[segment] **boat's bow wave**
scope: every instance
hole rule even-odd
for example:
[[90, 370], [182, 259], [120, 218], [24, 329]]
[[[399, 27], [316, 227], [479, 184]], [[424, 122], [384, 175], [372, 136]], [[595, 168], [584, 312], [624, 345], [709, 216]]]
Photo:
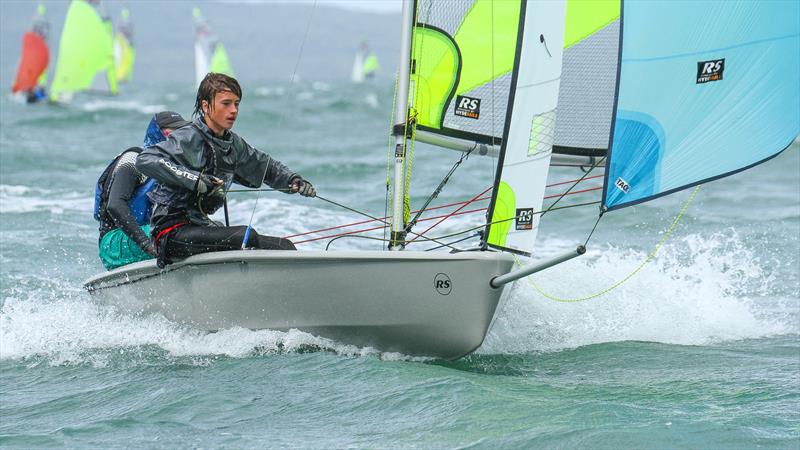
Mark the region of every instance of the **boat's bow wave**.
[[[580, 302], [559, 302], [543, 297], [527, 279], [517, 281], [509, 298], [479, 352], [483, 354], [518, 354], [561, 351], [594, 344], [625, 341], [642, 341], [681, 345], [713, 345], [724, 342], [789, 334], [800, 334], [800, 311], [793, 299], [799, 293], [784, 290], [780, 291], [770, 267], [786, 255], [776, 256], [776, 261], [766, 261], [762, 252], [733, 230], [710, 235], [690, 235], [662, 246], [657, 259], [648, 264], [634, 277], [606, 295]], [[590, 250], [585, 256], [530, 278], [542, 291], [554, 297], [567, 300], [588, 296], [605, 289], [623, 279], [641, 264], [648, 252], [610, 247]]]

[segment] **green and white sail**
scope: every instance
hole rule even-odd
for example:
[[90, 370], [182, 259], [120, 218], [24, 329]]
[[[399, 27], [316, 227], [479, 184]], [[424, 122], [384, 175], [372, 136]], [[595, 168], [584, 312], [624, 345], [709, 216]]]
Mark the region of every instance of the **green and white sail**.
[[97, 1], [91, 4], [83, 0], [72, 0], [65, 19], [59, 46], [59, 54], [50, 94], [51, 101], [69, 101], [75, 93], [89, 89], [116, 94], [117, 86], [115, 70], [113, 44], [110, 20], [103, 13]]
[[195, 32], [195, 62], [196, 82], [198, 86], [208, 72], [224, 73], [230, 76], [235, 76], [226, 51], [224, 46], [211, 31], [206, 20], [202, 15], [198, 8], [194, 8], [193, 12]]
[[416, 116], [418, 139], [424, 142], [437, 143], [436, 135], [460, 139], [469, 143], [479, 142], [497, 145], [501, 142], [511, 93], [512, 72], [518, 47], [522, 5], [521, 1], [501, 1], [481, 0], [458, 2], [424, 0], [417, 3], [411, 61], [410, 107]]
[[351, 80], [355, 83], [363, 82], [365, 79], [374, 77], [380, 69], [380, 65], [376, 54], [368, 48], [366, 42], [362, 42], [355, 56], [351, 76]]
[[497, 158], [495, 183], [487, 221], [485, 245], [526, 255], [532, 253], [537, 231], [538, 214], [541, 210], [554, 139], [556, 107], [558, 97], [564, 35], [565, 2], [546, 0], [503, 1], [481, 0], [454, 2], [423, 0], [417, 3], [410, 62], [409, 116], [416, 120], [416, 136], [420, 141], [460, 150], [479, 149], [478, 154], [492, 152]]
[[549, 168], [555, 134], [557, 106], [562, 68], [562, 53], [564, 34], [565, 2], [546, 0], [525, 2], [522, 9], [517, 54], [512, 72], [510, 105], [498, 165], [495, 188], [489, 210], [486, 243], [492, 247], [525, 255], [533, 253]]
[[118, 82], [128, 82], [131, 80], [135, 59], [135, 49], [133, 43], [133, 26], [130, 20], [130, 14], [128, 8], [123, 8], [121, 16], [122, 20], [117, 29], [114, 40], [114, 54], [115, 58], [116, 74]]

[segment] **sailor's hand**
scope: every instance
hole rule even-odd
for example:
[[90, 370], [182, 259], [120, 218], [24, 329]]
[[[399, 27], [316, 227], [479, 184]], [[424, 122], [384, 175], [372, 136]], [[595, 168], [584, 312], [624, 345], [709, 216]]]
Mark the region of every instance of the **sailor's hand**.
[[292, 181], [290, 187], [291, 193], [298, 193], [305, 197], [316, 197], [316, 191], [313, 185], [309, 182], [299, 177], [295, 177]]
[[223, 180], [208, 174], [199, 174], [196, 186], [196, 191], [200, 194], [204, 194], [210, 191], [223, 184]]

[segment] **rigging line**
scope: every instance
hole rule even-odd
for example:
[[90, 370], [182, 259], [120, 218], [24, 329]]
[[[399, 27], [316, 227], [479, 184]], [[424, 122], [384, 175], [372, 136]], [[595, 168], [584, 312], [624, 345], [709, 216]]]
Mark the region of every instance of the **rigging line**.
[[[390, 123], [388, 140], [387, 159], [386, 174], [385, 187], [384, 218], [389, 217], [389, 207], [391, 199], [391, 164], [392, 154], [393, 132], [395, 117], [395, 110], [397, 99], [397, 93], [400, 73], [398, 69], [395, 73], [395, 79]], [[384, 240], [386, 237], [387, 229], [384, 226], [383, 233]]]
[[[594, 294], [578, 298], [566, 299], [549, 294], [545, 292], [535, 283], [531, 277], [527, 277], [528, 282], [544, 297], [557, 302], [566, 303], [575, 303], [593, 299], [606, 294], [617, 288], [626, 282], [639, 272], [642, 268], [656, 257], [659, 250], [675, 230], [680, 220], [700, 189], [700, 185], [696, 186], [669, 228], [650, 254], [645, 259], [642, 263], [629, 274], [621, 280], [601, 291]], [[514, 256], [516, 263], [521, 266], [521, 264], [518, 258]]]
[[[374, 220], [382, 222], [387, 225], [390, 225], [390, 223], [383, 219], [378, 218], [364, 212], [355, 209], [334, 201], [318, 195], [317, 194], [316, 198], [348, 210], [355, 213], [365, 216]], [[437, 241], [433, 238], [428, 238], [417, 233], [409, 232], [417, 237], [422, 237], [426, 240], [431, 240], [435, 242], [440, 244], [447, 245]]]
[[[478, 147], [476, 142], [469, 151], [462, 153], [461, 157], [455, 163], [451, 168], [423, 205], [417, 212], [413, 219], [406, 225], [406, 231], [410, 230], [417, 222], [418, 219], [434, 199], [436, 199], [455, 171], [463, 161], [467, 159], [472, 152]], [[483, 192], [483, 193], [487, 192], [490, 188]], [[471, 202], [475, 200], [474, 199], [469, 201]]]
[[[417, 21], [412, 24], [412, 32], [411, 67], [415, 73], [409, 73], [409, 96], [411, 99], [411, 107], [407, 111], [403, 142], [405, 159], [405, 174], [403, 197], [403, 212], [404, 232], [409, 233], [411, 228], [406, 225], [411, 214], [410, 197], [409, 192], [415, 152], [416, 135], [419, 112], [417, 108], [416, 100], [421, 78], [421, 71], [417, 66], [417, 55], [424, 55], [423, 50], [425, 41], [426, 33], [422, 33], [417, 47], [417, 27], [416, 23], [419, 22], [423, 31], [427, 28], [432, 6], [432, 2], [428, 2], [424, 14], [424, 18], [422, 22]], [[408, 129], [410, 124], [411, 129], [410, 138], [411, 143], [410, 150], [407, 146], [409, 136]], [[415, 84], [411, 84], [411, 77], [415, 77]], [[420, 3], [417, 11], [423, 7]]]
[[[290, 88], [289, 93], [291, 93], [291, 87], [293, 87], [295, 83], [296, 75], [302, 56], [311, 25], [312, 24], [317, 3], [317, 1], [315, 0], [311, 8], [311, 12], [298, 54], [297, 58], [290, 81]], [[262, 191], [260, 189], [257, 194], [251, 214], [243, 239], [241, 249], [245, 250], [252, 228], [252, 223]], [[266, 165], [261, 181], [262, 185], [268, 171], [271, 158], [269, 158]], [[281, 114], [279, 118], [279, 124], [285, 120], [285, 115]]]
[[[473, 227], [461, 231], [440, 236], [437, 236], [436, 239], [443, 239], [459, 235], [465, 233], [481, 229], [486, 227], [487, 223], [483, 223], [483, 224]], [[601, 201], [595, 201], [591, 202], [588, 202], [570, 205], [567, 205], [555, 208], [553, 210], [567, 209], [577, 207], [599, 204]], [[487, 225], [491, 225], [516, 220], [521, 216], [515, 216], [509, 218], [492, 221]], [[532, 213], [535, 215], [543, 213], [545, 211], [539, 211]], [[422, 236], [422, 241], [432, 240], [423, 236]]]
[[[362, 230], [356, 230], [335, 235], [324, 236], [297, 242], [295, 244], [300, 244], [324, 239], [341, 237], [345, 236], [362, 237], [390, 243], [391, 239], [384, 239], [364, 236], [356, 234], [357, 233], [372, 231], [379, 229], [381, 226]], [[439, 240], [456, 236], [478, 230], [484, 228], [487, 224], [482, 224], [464, 230], [432, 238], [421, 236], [420, 242], [435, 242], [451, 248], [454, 250], [458, 250], [447, 244], [442, 244]], [[554, 210], [593, 205], [601, 202], [598, 201], [584, 203], [571, 205], [567, 205], [556, 208]], [[515, 220], [519, 217], [514, 217], [503, 219], [492, 222], [494, 224]], [[464, 214], [478, 212], [487, 208], [483, 208], [479, 210], [468, 211], [460, 214]], [[541, 210], [533, 214], [542, 214]]]
[[542, 216], [552, 209], [555, 205], [569, 193], [593, 171], [605, 158], [605, 156], [597, 161], [589, 170], [585, 172], [583, 176], [581, 177], [571, 186], [557, 199], [542, 213]]
[[591, 231], [585, 241], [583, 245], [585, 248], [588, 244], [588, 243], [596, 229], [599, 223], [599, 222], [603, 216], [603, 214], [598, 214], [598, 217]]
[[[461, 210], [473, 202], [478, 200], [482, 196], [492, 188], [490, 187], [484, 191], [474, 197], [451, 213], [447, 215], [436, 223], [425, 230], [421, 234], [423, 235], [432, 229], [440, 224], [445, 220]], [[413, 238], [410, 242], [412, 242], [417, 239]]]
[[[385, 221], [390, 217], [384, 216], [383, 218], [377, 219], [365, 220], [357, 222], [304, 232], [298, 234], [283, 236], [288, 239], [305, 236], [311, 234], [319, 233], [357, 225], [361, 225], [377, 221], [383, 221], [384, 225], [370, 228], [346, 232], [349, 233], [354, 233], [371, 231], [384, 228], [385, 229], [389, 223]], [[426, 211], [430, 211], [457, 205], [464, 205], [451, 213], [441, 215], [423, 218], [418, 221], [423, 222], [475, 213], [487, 210], [487, 207], [464, 211], [460, 210], [474, 201], [473, 200], [468, 201], [460, 202], [431, 208]], [[597, 201], [588, 203], [572, 205], [554, 209], [563, 209], [574, 206], [581, 206], [600, 203]], [[328, 238], [337, 235], [330, 235], [316, 238], [305, 241], [295, 242], [295, 244]], [[435, 225], [427, 229], [421, 234], [423, 235], [442, 222], [442, 220]], [[488, 200], [490, 197], [481, 197], [474, 200], [477, 201]], [[573, 192], [568, 195], [578, 194], [582, 192]]]
[[[459, 243], [469, 239], [479, 237], [479, 236], [480, 235], [476, 234], [475, 235], [467, 236], [465, 237], [449, 243], [451, 245]], [[439, 245], [439, 246], [434, 247], [424, 250], [427, 251], [433, 251], [443, 247], [443, 246]]]

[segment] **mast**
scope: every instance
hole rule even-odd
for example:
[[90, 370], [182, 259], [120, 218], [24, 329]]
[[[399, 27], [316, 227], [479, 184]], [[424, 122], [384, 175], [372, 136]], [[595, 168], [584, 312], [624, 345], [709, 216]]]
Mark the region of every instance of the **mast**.
[[405, 133], [408, 114], [408, 106], [410, 75], [410, 69], [411, 41], [414, 13], [411, 0], [404, 0], [402, 10], [401, 46], [398, 78], [397, 99], [394, 112], [395, 122], [392, 127], [395, 147], [395, 155], [393, 188], [390, 250], [403, 250], [405, 243], [405, 227], [403, 211], [404, 178], [405, 170]]

